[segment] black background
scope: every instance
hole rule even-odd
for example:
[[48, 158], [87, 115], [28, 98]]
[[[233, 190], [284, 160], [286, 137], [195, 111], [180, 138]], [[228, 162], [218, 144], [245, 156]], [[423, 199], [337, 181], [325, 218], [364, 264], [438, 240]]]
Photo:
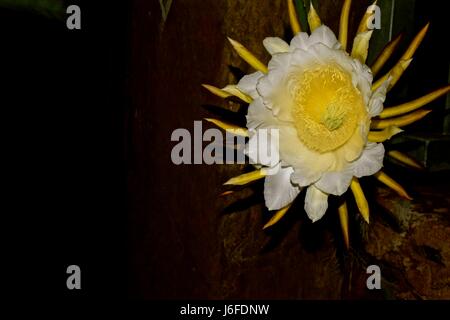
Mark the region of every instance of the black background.
[[[2, 211], [3, 244], [7, 253], [1, 261], [7, 268], [4, 280], [9, 286], [2, 286], [4, 293], [21, 297], [109, 297], [126, 295], [126, 238], [124, 136], [126, 119], [129, 45], [128, 41], [130, 3], [126, 1], [70, 1], [81, 6], [81, 30], [67, 30], [65, 16], [60, 19], [48, 18], [30, 11], [7, 9], [0, 9], [0, 74], [3, 84], [0, 91], [3, 129], [5, 129], [4, 170], [4, 207]], [[82, 273], [82, 290], [66, 290], [66, 268], [72, 264], [79, 265]]]

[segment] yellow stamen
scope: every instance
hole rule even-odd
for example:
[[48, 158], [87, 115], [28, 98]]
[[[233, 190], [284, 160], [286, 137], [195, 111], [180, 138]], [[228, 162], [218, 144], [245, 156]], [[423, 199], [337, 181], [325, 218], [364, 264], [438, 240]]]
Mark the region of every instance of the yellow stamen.
[[254, 68], [259, 71], [266, 73], [268, 72], [267, 66], [264, 64], [259, 60], [247, 49], [241, 44], [238, 42], [228, 37], [228, 39], [233, 47], [241, 58], [244, 60]]
[[286, 214], [290, 207], [291, 207], [292, 203], [277, 211], [268, 222], [264, 225], [263, 229], [265, 229], [275, 224]]
[[393, 136], [401, 132], [403, 132], [403, 130], [395, 126], [390, 126], [380, 131], [370, 131], [368, 134], [368, 140], [371, 142], [375, 142], [379, 143], [388, 140]]
[[382, 171], [380, 171], [374, 175], [376, 179], [377, 179], [384, 184], [393, 190], [397, 192], [400, 196], [405, 198], [409, 200], [413, 200], [412, 199], [401, 185], [395, 181], [385, 173]]
[[233, 95], [223, 90], [211, 85], [206, 84], [202, 84], [203, 87], [213, 94], [219, 97], [223, 98], [227, 98]]
[[240, 127], [217, 119], [209, 118], [205, 118], [206, 121], [210, 122], [223, 129], [233, 134], [246, 137], [248, 136], [248, 130], [245, 128]]
[[310, 27], [311, 32], [313, 32], [316, 28], [320, 27], [322, 23], [321, 22], [320, 18], [317, 13], [313, 6], [312, 1], [310, 4], [310, 9], [308, 13], [308, 18], [307, 16], [308, 23]]
[[360, 184], [358, 179], [355, 176], [352, 180], [350, 187], [353, 193], [358, 208], [362, 216], [367, 223], [369, 223], [369, 207], [363, 191]]
[[301, 32], [301, 28], [299, 22], [296, 11], [295, 6], [293, 2], [293, 0], [287, 0], [288, 5], [289, 17], [291, 28], [292, 30], [294, 35], [295, 35], [300, 32]]
[[399, 81], [404, 72], [409, 66], [413, 59], [411, 58], [412, 59], [404, 60], [400, 60], [400, 61], [397, 66], [396, 66], [391, 70], [393, 71], [389, 74], [392, 78], [387, 89], [388, 91], [393, 88], [395, 84]]
[[348, 226], [349, 224], [348, 219], [349, 221], [348, 214], [347, 203], [344, 201], [338, 208], [338, 210], [340, 221], [342, 233], [343, 235], [346, 248], [349, 249], [349, 230]]
[[351, 4], [351, 0], [345, 0], [344, 4], [343, 5], [340, 18], [339, 35], [339, 41], [341, 44], [344, 51], [346, 51], [347, 46], [348, 32], [348, 27], [349, 15]]
[[224, 185], [245, 185], [251, 182], [256, 181], [265, 177], [266, 175], [265, 171], [264, 169], [260, 169], [248, 173], [242, 174], [236, 177], [229, 179], [226, 183], [225, 181]]
[[431, 112], [431, 110], [419, 110], [414, 112], [413, 112], [404, 116], [386, 119], [384, 120], [372, 120], [371, 126], [371, 129], [383, 129], [392, 126], [402, 127], [413, 123], [421, 119]]
[[376, 59], [371, 68], [374, 77], [375, 76], [376, 76], [381, 69], [389, 58], [390, 58], [395, 50], [398, 46], [403, 36], [403, 33], [400, 33], [395, 39], [388, 43]]
[[377, 1], [373, 1], [375, 2], [369, 7], [367, 9], [359, 25], [357, 32], [357, 34], [369, 31], [368, 26], [368, 21], [372, 19], [372, 18], [375, 14], [375, 12], [370, 11], [369, 8], [376, 5]]
[[450, 92], [450, 85], [447, 86], [434, 91], [426, 95], [412, 101], [393, 107], [385, 108], [378, 117], [382, 118], [387, 118], [407, 113], [415, 110], [421, 107]]
[[422, 170], [424, 169], [422, 165], [418, 163], [418, 162], [407, 155], [401, 152], [396, 150], [392, 150], [387, 153], [388, 155], [389, 156], [398, 161], [404, 164], [417, 169]]
[[408, 59], [410, 60], [401, 60], [392, 68], [390, 72], [386, 74], [375, 82], [372, 87], [373, 92], [391, 76], [391, 80], [389, 84], [388, 89], [389, 90], [395, 85], [408, 67], [412, 61], [412, 59]]
[[430, 23], [427, 23], [419, 32], [413, 40], [408, 48], [403, 55], [400, 60], [407, 60], [412, 58], [415, 52], [421, 43], [426, 34], [428, 30], [429, 26]]
[[351, 56], [354, 58], [358, 59], [361, 63], [365, 64], [367, 58], [369, 46], [370, 39], [372, 35], [373, 31], [374, 30], [372, 30], [362, 33], [360, 33], [355, 37], [352, 49]]
[[230, 190], [226, 191], [220, 194], [219, 197], [221, 197], [229, 195], [234, 193], [234, 191], [233, 191]]
[[397, 64], [391, 70], [386, 76], [392, 76], [392, 80], [390, 83], [388, 90], [390, 90], [397, 82], [403, 73], [412, 61], [412, 57], [422, 41], [429, 27], [429, 23], [427, 23], [420, 31], [415, 37], [408, 48], [402, 56]]
[[222, 88], [222, 91], [224, 91], [232, 95], [237, 97], [243, 101], [247, 103], [251, 103], [253, 100], [251, 97], [244, 93], [235, 85], [227, 85], [226, 87]]

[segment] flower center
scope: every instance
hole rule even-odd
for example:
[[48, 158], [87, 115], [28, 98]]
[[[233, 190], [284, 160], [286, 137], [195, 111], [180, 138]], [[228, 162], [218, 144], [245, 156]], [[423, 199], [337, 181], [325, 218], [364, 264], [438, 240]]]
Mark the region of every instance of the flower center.
[[323, 115], [321, 123], [324, 124], [327, 129], [331, 131], [338, 129], [343, 123], [345, 115], [345, 110], [342, 109], [339, 105], [331, 104], [329, 105], [328, 105], [326, 110]]
[[359, 123], [368, 116], [362, 96], [352, 83], [351, 75], [334, 64], [321, 66], [317, 66], [291, 78], [290, 89], [295, 102], [295, 106], [292, 113], [299, 138], [309, 148], [322, 153], [337, 149], [352, 137]]

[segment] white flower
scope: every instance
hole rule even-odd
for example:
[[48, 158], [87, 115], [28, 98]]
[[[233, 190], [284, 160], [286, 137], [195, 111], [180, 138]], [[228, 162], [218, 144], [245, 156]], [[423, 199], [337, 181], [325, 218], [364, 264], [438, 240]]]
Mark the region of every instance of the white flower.
[[332, 31], [323, 24], [309, 36], [305, 33], [298, 33], [289, 44], [278, 38], [266, 38], [263, 43], [266, 49], [272, 56], [268, 66], [268, 73], [257, 72], [243, 77], [237, 87], [253, 99], [247, 114], [247, 126], [251, 136], [260, 129], [275, 128], [279, 130], [279, 152], [281, 168], [276, 175], [266, 177], [264, 194], [266, 205], [270, 210], [276, 210], [284, 207], [293, 201], [303, 187], [307, 188], [305, 203], [305, 210], [312, 221], [317, 221], [323, 216], [328, 206], [328, 195], [342, 195], [348, 188], [353, 177], [360, 177], [374, 174], [381, 169], [384, 155], [384, 146], [380, 143], [367, 142], [371, 117], [378, 115], [382, 110], [389, 80], [372, 92], [372, 73], [368, 67], [350, 56], [343, 50]]

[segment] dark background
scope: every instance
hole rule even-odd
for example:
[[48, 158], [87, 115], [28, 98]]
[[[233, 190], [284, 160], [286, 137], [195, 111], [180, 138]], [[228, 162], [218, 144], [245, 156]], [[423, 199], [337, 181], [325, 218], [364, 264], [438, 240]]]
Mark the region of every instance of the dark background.
[[[32, 298], [73, 296], [92, 297], [126, 296], [126, 269], [127, 218], [125, 208], [125, 180], [124, 135], [129, 94], [127, 89], [130, 52], [130, 20], [131, 4], [126, 1], [71, 1], [64, 4], [64, 12], [49, 15], [24, 7], [4, 7], [0, 9], [1, 77], [3, 85], [1, 91], [1, 107], [7, 148], [3, 154], [8, 163], [5, 167], [5, 209], [1, 211], [5, 221], [2, 226], [8, 236], [3, 244], [9, 254], [1, 262], [8, 268], [4, 278], [12, 287], [1, 286], [6, 294]], [[79, 265], [82, 273], [82, 291], [69, 291], [66, 287], [66, 268], [72, 264]], [[81, 8], [81, 30], [67, 30], [65, 8], [70, 4], [78, 4]]]
[[[315, 299], [360, 298], [391, 298], [397, 290], [415, 292], [402, 273], [393, 263], [366, 253], [358, 229], [358, 220], [353, 222], [353, 241], [361, 256], [343, 253], [337, 218], [331, 214], [313, 226], [298, 205], [274, 231], [264, 232], [260, 229], [270, 216], [262, 207], [261, 185], [246, 189], [229, 199], [218, 199], [222, 182], [242, 171], [240, 166], [174, 166], [170, 160], [170, 133], [178, 127], [193, 129], [193, 121], [217, 114], [217, 106], [236, 107], [201, 91], [201, 82], [219, 85], [237, 81], [235, 75], [251, 71], [230, 49], [225, 40], [226, 35], [239, 39], [266, 61], [268, 57], [261, 47], [261, 40], [269, 35], [290, 37], [284, 1], [273, 1], [271, 5], [248, 1], [174, 1], [167, 21], [163, 24], [158, 1], [70, 1], [82, 8], [82, 30], [67, 30], [64, 14], [54, 17], [21, 8], [1, 7], [0, 12], [0, 77], [3, 83], [0, 94], [6, 140], [4, 156], [6, 160], [4, 186], [5, 208], [2, 212], [7, 255], [1, 260], [8, 270], [4, 276], [11, 287], [1, 289], [10, 295], [44, 297], [215, 298]], [[448, 82], [448, 12], [443, 1], [430, 5], [425, 1], [415, 1], [414, 22], [401, 27], [410, 37], [428, 21], [432, 21], [430, 32], [398, 88], [392, 103], [421, 95]], [[448, 184], [438, 176], [428, 178], [393, 168], [399, 180], [408, 183], [414, 195], [421, 195], [420, 182], [436, 187], [436, 207], [448, 199]], [[365, 269], [358, 267], [373, 262], [383, 264], [389, 272], [388, 281], [392, 292], [377, 293], [364, 291]], [[441, 132], [445, 105], [441, 99], [430, 116], [412, 130]], [[341, 0], [320, 1], [319, 11], [323, 21], [336, 31]], [[72, 264], [80, 265], [82, 273], [82, 291], [66, 290], [66, 267]], [[354, 30], [369, 1], [355, 2], [350, 27]], [[374, 218], [373, 234], [389, 239], [382, 231], [391, 219]], [[383, 216], [382, 210], [375, 205], [374, 216]]]

